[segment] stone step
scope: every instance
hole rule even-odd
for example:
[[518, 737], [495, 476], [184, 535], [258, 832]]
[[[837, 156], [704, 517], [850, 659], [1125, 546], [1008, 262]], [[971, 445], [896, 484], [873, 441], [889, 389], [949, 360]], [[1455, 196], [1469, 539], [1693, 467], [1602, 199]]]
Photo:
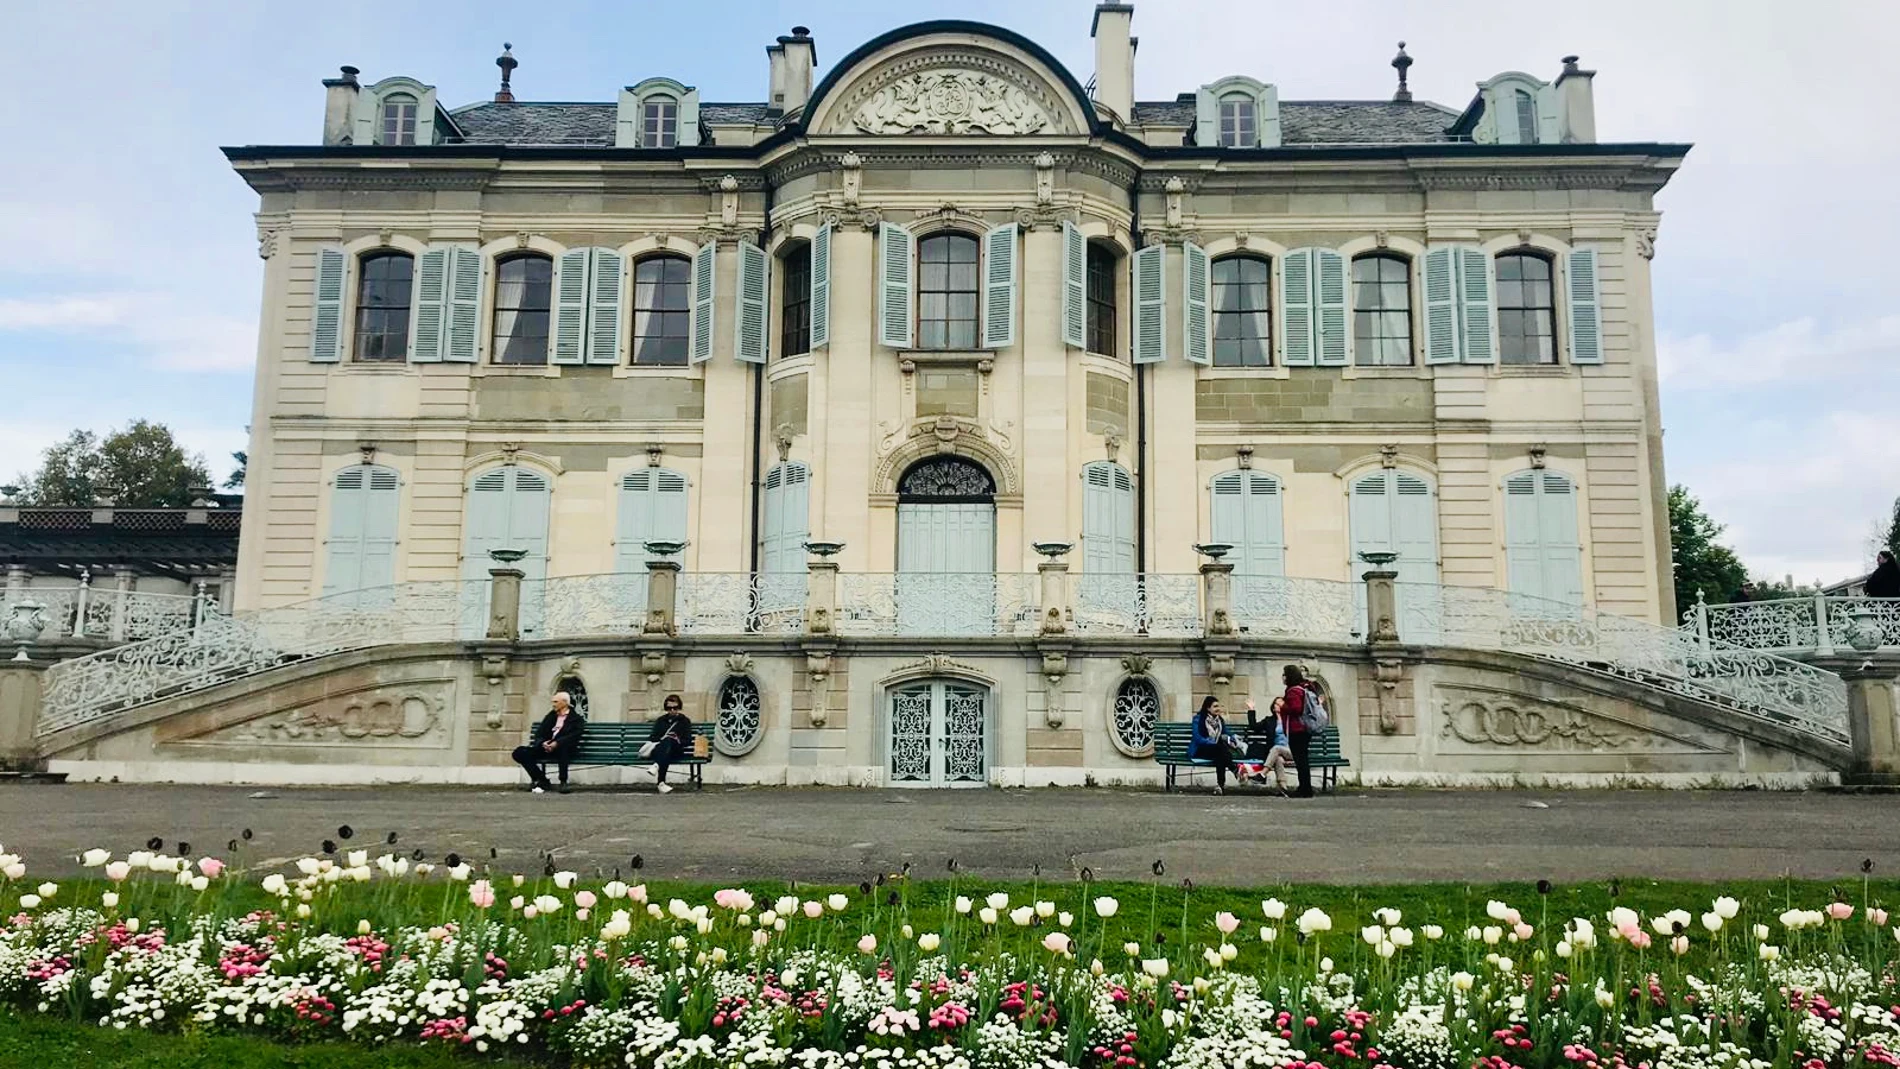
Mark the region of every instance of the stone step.
[[64, 784], [67, 779], [67, 773], [59, 773], [28, 771], [14, 771], [0, 770], [0, 784]]

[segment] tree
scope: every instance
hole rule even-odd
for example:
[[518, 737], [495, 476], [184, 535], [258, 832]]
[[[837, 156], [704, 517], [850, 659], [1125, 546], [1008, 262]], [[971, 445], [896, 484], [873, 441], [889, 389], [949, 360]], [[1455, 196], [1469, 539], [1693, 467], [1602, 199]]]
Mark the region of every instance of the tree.
[[1883, 524], [1877, 522], [1871, 548], [1875, 552], [1885, 549], [1900, 559], [1900, 498], [1896, 498], [1889, 520]]
[[235, 469], [223, 484], [225, 489], [243, 490], [248, 463], [248, 457], [246, 451], [234, 451], [231, 455], [236, 463]]
[[1699, 593], [1708, 603], [1728, 602], [1748, 579], [1747, 571], [1734, 552], [1716, 541], [1726, 528], [1712, 520], [1703, 510], [1699, 501], [1681, 485], [1670, 489], [1668, 502], [1677, 604], [1677, 619], [1681, 618], [1696, 602]]
[[140, 420], [100, 438], [90, 431], [78, 430], [48, 449], [38, 472], [24, 479], [23, 502], [36, 505], [89, 506], [104, 498], [126, 507], [185, 507], [213, 481], [201, 456], [187, 454], [164, 425]]

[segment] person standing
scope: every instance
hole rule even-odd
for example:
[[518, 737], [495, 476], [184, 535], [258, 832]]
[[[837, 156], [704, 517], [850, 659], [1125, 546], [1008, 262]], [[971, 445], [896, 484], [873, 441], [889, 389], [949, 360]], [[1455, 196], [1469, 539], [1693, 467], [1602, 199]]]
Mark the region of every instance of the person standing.
[[657, 767], [658, 793], [671, 793], [672, 788], [666, 781], [669, 766], [684, 753], [690, 753], [693, 742], [693, 723], [684, 715], [682, 698], [676, 694], [668, 694], [663, 702], [663, 714], [653, 725], [648, 743], [642, 749], [642, 755], [652, 760]]
[[1189, 757], [1211, 761], [1215, 770], [1217, 782], [1214, 794], [1223, 794], [1227, 775], [1234, 765], [1233, 752], [1229, 745], [1220, 702], [1211, 694], [1204, 701], [1192, 722], [1192, 740]]
[[1895, 555], [1892, 551], [1883, 549], [1877, 554], [1875, 570], [1867, 577], [1864, 586], [1864, 596], [1872, 598], [1900, 598], [1900, 564], [1896, 563]]
[[515, 748], [511, 756], [530, 776], [532, 793], [543, 793], [550, 785], [544, 767], [550, 760], [557, 765], [561, 793], [568, 792], [568, 765], [585, 728], [585, 718], [571, 709], [571, 697], [564, 691], [557, 691], [552, 697], [552, 708], [541, 721], [537, 735], [541, 740], [538, 744], [531, 742]]
[[1305, 719], [1308, 702], [1308, 684], [1302, 672], [1296, 665], [1286, 665], [1283, 671], [1283, 680], [1286, 686], [1281, 715], [1286, 725], [1289, 748], [1297, 771], [1297, 789], [1293, 797], [1306, 798], [1314, 797], [1311, 779], [1310, 758], [1311, 733]]

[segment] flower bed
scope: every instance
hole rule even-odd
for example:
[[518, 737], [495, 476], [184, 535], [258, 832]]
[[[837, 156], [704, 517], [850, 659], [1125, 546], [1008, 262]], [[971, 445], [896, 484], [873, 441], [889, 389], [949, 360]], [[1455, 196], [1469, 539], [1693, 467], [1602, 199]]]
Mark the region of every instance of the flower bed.
[[901, 871], [844, 891], [723, 889], [692, 901], [620, 879], [593, 881], [549, 867], [537, 879], [347, 849], [272, 871], [240, 872], [213, 858], [177, 858], [152, 850], [118, 858], [93, 850], [82, 860], [101, 876], [63, 886], [33, 879], [20, 859], [0, 854], [0, 1000], [23, 1010], [118, 1028], [449, 1047], [479, 1058], [514, 1052], [593, 1066], [678, 1069], [740, 1065], [816, 1067], [1331, 1067], [1649, 1069], [1900, 1066], [1900, 1005], [1891, 966], [1900, 936], [1867, 887], [1807, 904], [1719, 897], [1645, 915], [1622, 905], [1589, 917], [1545, 916], [1547, 902], [1488, 902], [1470, 918], [1412, 916], [1391, 905], [1348, 916], [1268, 897], [1248, 912], [1196, 910], [1187, 890], [1089, 885], [973, 887], [958, 877], [919, 885]]

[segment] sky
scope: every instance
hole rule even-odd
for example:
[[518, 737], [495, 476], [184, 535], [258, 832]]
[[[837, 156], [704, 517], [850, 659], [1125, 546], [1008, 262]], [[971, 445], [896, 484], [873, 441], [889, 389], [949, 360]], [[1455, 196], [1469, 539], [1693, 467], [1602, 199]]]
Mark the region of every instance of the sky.
[[[1600, 0], [1585, 4], [1499, 4], [1492, 0], [1340, 0], [1321, 6], [1266, 0], [1137, 0], [1137, 98], [1164, 100], [1230, 73], [1275, 83], [1283, 99], [1382, 99], [1392, 92], [1395, 42], [1406, 40], [1416, 96], [1462, 108], [1480, 80], [1513, 68], [1551, 79], [1572, 52], [1594, 70], [1600, 140], [1694, 142], [1686, 164], [1657, 201], [1664, 215], [1653, 268], [1668, 477], [1698, 495], [1757, 576], [1832, 581], [1864, 570], [1872, 530], [1900, 494], [1900, 275], [1884, 263], [1900, 245], [1900, 144], [1892, 111], [1900, 5], [1858, 0]], [[1038, 40], [1085, 82], [1093, 68], [1089, 0], [722, 0], [717, 5], [635, 2], [410, 4], [65, 0], [10, 10], [7, 75], [0, 85], [0, 249], [0, 454], [0, 478], [34, 468], [44, 448], [79, 426], [102, 432], [142, 417], [167, 423], [222, 476], [247, 439], [261, 274], [252, 217], [257, 201], [217, 151], [224, 145], [314, 143], [320, 135], [324, 79], [345, 63], [361, 67], [366, 82], [401, 73], [434, 85], [449, 107], [493, 94], [500, 43], [513, 42], [519, 99], [611, 101], [618, 87], [660, 74], [697, 86], [704, 101], [764, 100], [767, 44], [799, 23], [813, 29], [821, 70], [873, 35], [906, 22], [946, 16], [996, 22]]]

